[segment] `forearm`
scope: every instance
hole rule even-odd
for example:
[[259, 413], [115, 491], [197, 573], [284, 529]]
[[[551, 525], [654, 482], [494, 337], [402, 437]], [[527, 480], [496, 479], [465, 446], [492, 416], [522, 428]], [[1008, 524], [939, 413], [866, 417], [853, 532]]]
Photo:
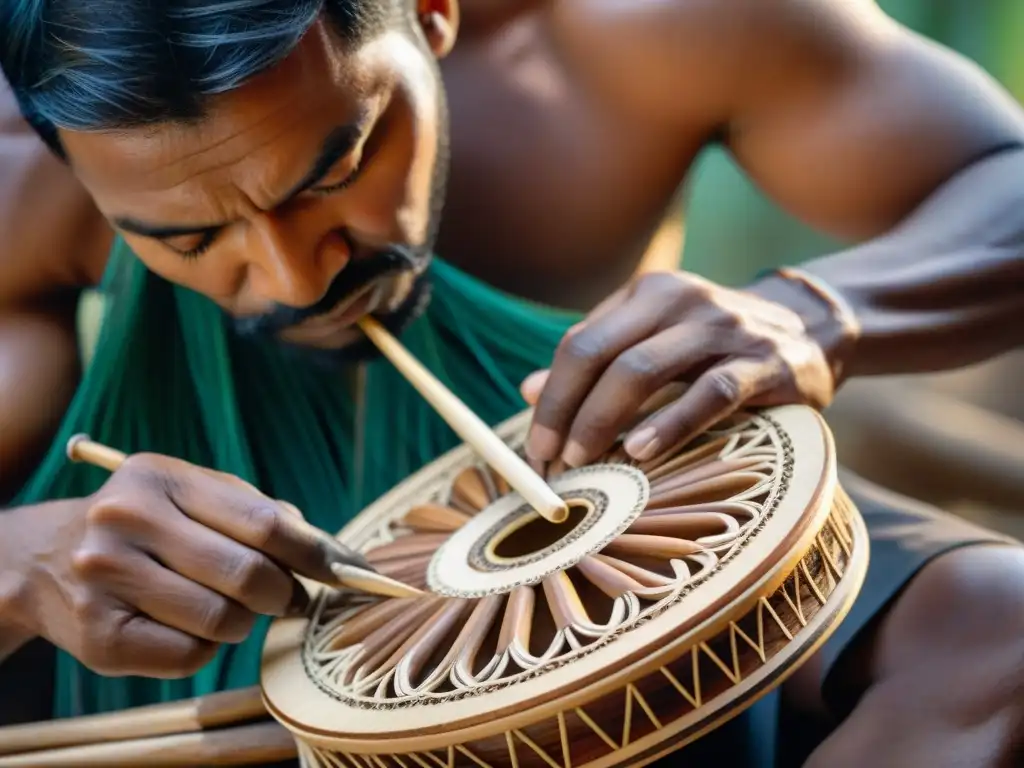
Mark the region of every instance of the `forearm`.
[[801, 269], [820, 280], [846, 303], [856, 319], [855, 337], [844, 344], [827, 302], [798, 280], [769, 277], [750, 287], [754, 292], [800, 311], [813, 332], [821, 335], [828, 350], [844, 358], [841, 377], [947, 370], [987, 359], [1024, 343], [1024, 150], [1004, 151], [974, 164], [952, 179], [890, 233], [852, 248], [802, 265]]
[[47, 514], [49, 504], [31, 508], [25, 507], [6, 509], [0, 509], [0, 665], [37, 636], [26, 622], [26, 603], [30, 576], [19, 553], [22, 548], [22, 530], [35, 514]]

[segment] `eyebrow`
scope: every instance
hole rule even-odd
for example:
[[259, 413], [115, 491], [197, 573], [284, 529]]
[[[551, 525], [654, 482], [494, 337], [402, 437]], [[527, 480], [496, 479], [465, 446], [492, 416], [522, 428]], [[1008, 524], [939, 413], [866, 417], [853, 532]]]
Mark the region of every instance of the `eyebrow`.
[[[351, 153], [357, 145], [362, 135], [361, 123], [352, 123], [333, 129], [323, 141], [319, 152], [311, 167], [299, 182], [279, 201], [271, 208], [279, 206], [312, 187], [331, 171], [337, 162]], [[163, 240], [186, 235], [205, 235], [213, 233], [225, 226], [228, 222], [191, 225], [159, 224], [142, 221], [130, 216], [116, 216], [111, 219], [117, 227], [127, 232], [150, 238]]]

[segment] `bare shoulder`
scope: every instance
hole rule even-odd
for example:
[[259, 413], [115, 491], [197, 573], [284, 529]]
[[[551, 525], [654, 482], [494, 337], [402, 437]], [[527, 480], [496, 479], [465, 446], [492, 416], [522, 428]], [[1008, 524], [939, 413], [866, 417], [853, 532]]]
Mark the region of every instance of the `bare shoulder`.
[[555, 0], [552, 12], [565, 47], [599, 92], [648, 122], [660, 123], [680, 140], [722, 143], [749, 177], [772, 199], [798, 218], [837, 237], [858, 239], [886, 232], [946, 180], [972, 162], [999, 149], [1024, 145], [1024, 113], [1010, 95], [975, 63], [903, 27], [869, 0]]
[[21, 117], [15, 98], [8, 85], [0, 77], [0, 234], [0, 309], [31, 303], [95, 284], [102, 274], [112, 237], [110, 229], [70, 170], [54, 156]]
[[670, 111], [690, 122], [701, 119], [715, 128], [730, 120], [750, 94], [757, 92], [768, 78], [814, 75], [807, 68], [812, 64], [823, 68], [845, 66], [881, 37], [904, 33], [870, 0], [643, 0], [555, 0], [550, 8], [564, 42], [584, 68], [617, 98], [629, 102], [631, 106], [665, 118]]

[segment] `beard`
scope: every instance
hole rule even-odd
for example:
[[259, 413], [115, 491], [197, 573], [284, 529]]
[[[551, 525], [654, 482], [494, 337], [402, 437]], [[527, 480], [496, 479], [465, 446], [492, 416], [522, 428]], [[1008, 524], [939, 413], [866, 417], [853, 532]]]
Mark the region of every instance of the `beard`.
[[[435, 101], [438, 125], [435, 161], [431, 180], [428, 219], [424, 241], [420, 246], [397, 244], [374, 250], [370, 255], [354, 259], [338, 274], [323, 297], [313, 306], [297, 308], [282, 305], [258, 316], [230, 317], [228, 321], [233, 331], [244, 340], [274, 344], [295, 359], [330, 369], [338, 369], [377, 358], [381, 355], [372, 343], [360, 333], [352, 343], [337, 348], [325, 349], [288, 342], [279, 337], [282, 332], [330, 312], [363, 291], [389, 282], [409, 284], [399, 301], [370, 315], [393, 335], [398, 336], [424, 314], [429, 305], [431, 294], [428, 269], [438, 235], [445, 201], [450, 159], [448, 110], [439, 66], [433, 57], [428, 57], [436, 77]], [[360, 249], [347, 234], [343, 233], [354, 254]]]

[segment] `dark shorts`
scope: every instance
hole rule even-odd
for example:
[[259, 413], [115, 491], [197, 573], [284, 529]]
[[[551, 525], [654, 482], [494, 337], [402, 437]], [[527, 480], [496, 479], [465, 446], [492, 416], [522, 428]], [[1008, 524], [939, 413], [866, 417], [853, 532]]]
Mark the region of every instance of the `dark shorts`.
[[[834, 682], [837, 663], [854, 644], [859, 635], [879, 618], [911, 580], [929, 561], [958, 548], [975, 544], [1020, 543], [919, 502], [888, 491], [842, 470], [839, 479], [866, 521], [871, 541], [870, 562], [864, 586], [849, 615], [821, 650], [825, 661], [822, 682], [825, 699], [836, 714], [846, 713], [856, 702]], [[792, 752], [794, 748], [783, 748], [788, 736], [785, 716], [777, 702], [763, 701], [750, 711], [681, 751], [657, 763], [661, 765], [702, 765], [706, 759], [740, 768], [778, 768], [800, 764], [801, 760], [779, 758], [782, 752]], [[40, 669], [45, 651], [37, 645], [21, 653], [22, 663], [7, 663], [0, 667], [0, 721], [39, 719], [46, 714], [29, 715], [26, 699], [44, 698], [46, 686], [40, 684]], [[806, 719], [799, 729], [806, 735]], [[804, 744], [802, 750], [813, 748], [813, 744]]]
[[937, 557], [965, 546], [997, 543], [1021, 545], [1016, 539], [981, 527], [931, 506], [892, 492], [840, 468], [840, 482], [862, 514], [870, 536], [870, 560], [864, 585], [850, 612], [820, 652], [824, 661], [822, 685], [826, 700], [833, 712], [840, 716], [846, 715], [855, 703], [836, 685], [833, 673], [837, 663], [861, 633], [884, 615], [887, 609], [922, 568]]

